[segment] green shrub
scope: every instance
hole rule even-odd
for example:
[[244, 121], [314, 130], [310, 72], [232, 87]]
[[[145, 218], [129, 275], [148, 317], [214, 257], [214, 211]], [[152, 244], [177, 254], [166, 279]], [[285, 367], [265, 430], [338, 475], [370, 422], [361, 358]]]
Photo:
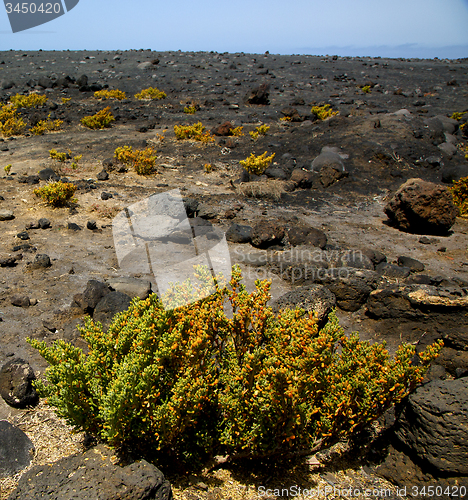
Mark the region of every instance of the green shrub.
[[49, 154], [50, 158], [60, 162], [64, 162], [66, 161], [68, 156], [67, 153], [61, 153], [54, 149], [50, 150], [49, 149]]
[[110, 110], [109, 106], [91, 116], [87, 116], [82, 119], [81, 122], [85, 127], [92, 129], [101, 129], [105, 128], [110, 127], [110, 123], [115, 120], [115, 119]]
[[195, 106], [191, 105], [189, 106], [185, 106], [184, 109], [184, 113], [189, 114], [195, 114], [197, 110], [197, 108]]
[[94, 92], [94, 97], [97, 99], [113, 99], [122, 100], [126, 99], [126, 95], [125, 92], [116, 89], [114, 90], [102, 90]]
[[68, 201], [74, 201], [72, 198], [76, 190], [76, 186], [71, 183], [64, 183], [59, 181], [57, 182], [53, 182], [46, 185], [41, 188], [34, 189], [34, 194], [39, 197], [41, 197], [43, 201], [52, 206], [57, 207], [66, 205]]
[[147, 147], [143, 150], [137, 150], [133, 151], [132, 147], [128, 146], [124, 146], [116, 149], [114, 155], [119, 161], [134, 168], [134, 169], [138, 175], [149, 175], [154, 172], [155, 163], [157, 156], [155, 155], [156, 151], [150, 147]]
[[275, 153], [268, 157], [266, 156], [268, 152], [264, 152], [262, 155], [256, 156], [253, 152], [250, 157], [245, 160], [241, 160], [240, 163], [248, 173], [258, 175], [262, 175], [266, 169], [270, 166], [275, 156]]
[[148, 87], [150, 88], [144, 89], [139, 93], [135, 94], [134, 98], [141, 100], [152, 100], [157, 99], [157, 100], [166, 98], [167, 96], [166, 92], [160, 91], [156, 88]]
[[453, 181], [453, 186], [449, 188], [452, 194], [454, 204], [458, 207], [460, 215], [463, 216], [468, 215], [468, 177], [463, 177], [457, 181]]
[[326, 120], [326, 119], [339, 114], [339, 112], [338, 111], [334, 112], [331, 108], [330, 104], [326, 104], [322, 106], [313, 106], [311, 110], [311, 113], [317, 116], [318, 119], [322, 120]]
[[42, 96], [37, 94], [30, 94], [26, 96], [19, 94], [10, 97], [10, 101], [15, 108], [27, 108], [38, 107], [43, 105], [47, 102], [48, 98], [46, 96]]
[[[154, 458], [171, 455], [194, 466], [195, 462], [219, 454], [265, 456], [329, 445], [363, 428], [412, 391], [420, 381], [428, 365], [441, 348], [441, 343], [435, 344], [419, 355], [423, 364], [412, 367], [411, 360], [415, 352], [414, 346], [402, 345], [392, 360], [383, 345], [360, 341], [356, 333], [346, 339], [333, 313], [327, 325], [319, 331], [315, 317], [300, 310], [284, 310], [277, 315], [268, 307], [270, 283], [257, 281], [255, 292], [248, 293], [242, 283], [239, 269], [234, 267], [229, 286], [221, 288], [219, 278], [216, 292], [208, 296], [211, 275], [206, 269], [198, 268], [199, 287], [188, 283], [175, 286], [165, 297], [165, 309], [155, 293], [145, 300], [134, 299], [128, 310], [116, 316], [107, 332], [103, 332], [102, 326], [88, 318], [80, 332], [90, 348], [88, 353], [59, 339], [50, 346], [36, 339], [27, 340], [50, 364], [45, 373], [46, 381], [36, 381], [38, 392], [77, 430], [83, 430], [115, 447], [129, 448], [143, 456]], [[223, 312], [227, 301], [234, 314], [230, 318]], [[206, 298], [184, 305], [200, 297]]]

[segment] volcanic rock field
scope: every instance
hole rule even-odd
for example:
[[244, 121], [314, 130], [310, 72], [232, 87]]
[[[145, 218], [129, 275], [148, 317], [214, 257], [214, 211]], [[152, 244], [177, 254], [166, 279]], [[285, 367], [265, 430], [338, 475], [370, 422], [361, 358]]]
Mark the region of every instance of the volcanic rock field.
[[[419, 350], [441, 338], [445, 346], [426, 376], [425, 383], [411, 398], [398, 417], [387, 417], [387, 437], [376, 445], [380, 451], [356, 466], [361, 478], [385, 478], [396, 488], [413, 485], [442, 485], [445, 492], [432, 498], [457, 498], [445, 488], [468, 487], [468, 253], [468, 223], [454, 208], [447, 188], [468, 173], [468, 112], [468, 59], [439, 60], [293, 55], [132, 51], [0, 52], [0, 100], [6, 105], [11, 95], [35, 93], [49, 98], [43, 106], [17, 110], [27, 126], [24, 134], [0, 139], [0, 366], [17, 358], [26, 361], [39, 378], [48, 365], [24, 339], [65, 340], [87, 348], [76, 327], [87, 312], [107, 326], [113, 314], [127, 307], [131, 298], [158, 290], [150, 273], [120, 270], [113, 239], [112, 220], [122, 210], [155, 194], [180, 189], [191, 225], [225, 232], [232, 264], [238, 263], [250, 288], [256, 279], [272, 279], [272, 306], [297, 305], [317, 311], [322, 322], [334, 306], [346, 333], [358, 331], [363, 339], [386, 342], [391, 353], [402, 342], [414, 343]], [[60, 208], [49, 207], [32, 191], [60, 178], [76, 184], [75, 202]], [[155, 169], [151, 175], [140, 175], [114, 158], [115, 148], [156, 149]], [[209, 142], [177, 139], [173, 126], [201, 123], [214, 139]], [[89, 130], [80, 120], [109, 106], [115, 119], [107, 129]], [[275, 158], [263, 175], [247, 174], [239, 161], [264, 153]], [[60, 130], [37, 136], [27, 130], [46, 118], [64, 121]], [[0, 398], [0, 419], [16, 422], [25, 411], [9, 405]], [[126, 92], [125, 100], [96, 100], [93, 92], [105, 89]], [[178, 489], [177, 498], [217, 498], [209, 485], [186, 495]], [[137, 100], [135, 94], [152, 86], [166, 93], [163, 99]], [[346, 484], [338, 466], [325, 473], [327, 484]], [[326, 105], [333, 114], [322, 121], [311, 109]], [[64, 163], [50, 157], [49, 150], [69, 153]], [[255, 139], [249, 134], [263, 124], [270, 128]], [[236, 127], [242, 127], [243, 135], [231, 135]], [[405, 212], [411, 204], [418, 217]], [[191, 106], [195, 114], [183, 112]]]

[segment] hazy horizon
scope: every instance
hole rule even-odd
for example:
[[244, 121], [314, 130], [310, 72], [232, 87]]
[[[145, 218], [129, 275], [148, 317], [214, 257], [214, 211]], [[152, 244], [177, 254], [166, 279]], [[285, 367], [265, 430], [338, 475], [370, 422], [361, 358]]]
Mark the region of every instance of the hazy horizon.
[[370, 3], [366, 0], [337, 0], [327, 3], [310, 0], [292, 0], [286, 4], [278, 0], [259, 0], [254, 3], [244, 0], [239, 0], [234, 4], [220, 4], [212, 0], [197, 4], [182, 0], [176, 4], [167, 2], [158, 4], [150, 0], [140, 0], [136, 7], [125, 0], [100, 0], [98, 4], [85, 0], [80, 0], [74, 9], [53, 21], [19, 33], [12, 33], [5, 7], [0, 10], [0, 50], [112, 50], [151, 49], [155, 51], [173, 51], [196, 52], [201, 51], [258, 53], [326, 55], [404, 58], [443, 58], [455, 59], [468, 57], [468, 0], [411, 0], [395, 0], [391, 3]]

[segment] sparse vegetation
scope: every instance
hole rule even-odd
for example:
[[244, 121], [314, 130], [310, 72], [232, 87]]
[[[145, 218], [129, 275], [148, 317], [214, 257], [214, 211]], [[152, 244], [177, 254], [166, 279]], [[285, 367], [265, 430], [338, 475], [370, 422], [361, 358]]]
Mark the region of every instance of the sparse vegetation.
[[12, 166], [13, 165], [9, 164], [4, 167], [4, 172], [5, 170], [6, 175], [9, 175], [11, 170]]
[[156, 88], [148, 87], [150, 88], [144, 89], [139, 93], [135, 94], [134, 98], [141, 100], [152, 100], [156, 99], [158, 100], [163, 99], [167, 97], [167, 95], [165, 92], [161, 91]]
[[73, 196], [76, 190], [76, 186], [71, 183], [64, 183], [59, 181], [55, 182], [49, 183], [41, 188], [35, 189], [33, 191], [36, 196], [41, 197], [43, 201], [52, 206], [57, 207], [64, 206], [70, 201], [74, 201]]
[[468, 177], [464, 177], [459, 180], [453, 182], [453, 186], [449, 188], [452, 194], [454, 203], [458, 208], [461, 216], [465, 216], [468, 215]]
[[255, 131], [250, 131], [249, 133], [253, 140], [257, 140], [260, 135], [262, 136], [266, 135], [270, 128], [271, 127], [264, 124], [260, 125], [261, 126], [256, 127]]
[[280, 120], [281, 121], [287, 122], [291, 122], [292, 121], [292, 117], [288, 116], [283, 116], [285, 117], [281, 117]]
[[114, 155], [120, 162], [132, 167], [138, 175], [149, 175], [154, 173], [154, 167], [157, 156], [155, 155], [156, 151], [150, 147], [147, 147], [143, 150], [137, 150], [133, 151], [132, 147], [128, 146], [124, 146], [116, 149]]
[[451, 118], [456, 120], [458, 121], [462, 120], [461, 119], [468, 111], [464, 111], [462, 112], [454, 112], [451, 116]]
[[[419, 354], [420, 364], [412, 366], [415, 346], [403, 344], [391, 359], [383, 344], [360, 341], [358, 335], [345, 336], [334, 313], [325, 327], [319, 330], [314, 315], [300, 310], [284, 310], [276, 315], [268, 305], [270, 298], [270, 282], [257, 280], [255, 291], [247, 293], [238, 267], [234, 269], [228, 287], [218, 278], [216, 292], [208, 295], [212, 281], [210, 270], [198, 267], [199, 287], [188, 283], [176, 285], [165, 296], [166, 303], [175, 306], [166, 308], [155, 293], [145, 300], [134, 299], [128, 310], [116, 315], [107, 332], [97, 323], [88, 318], [80, 331], [88, 346], [86, 352], [59, 339], [50, 346], [36, 339], [27, 339], [49, 364], [44, 379], [34, 382], [38, 392], [68, 423], [109, 444], [151, 458], [171, 456], [192, 466], [216, 455], [261, 457], [328, 446], [365, 428], [394, 404], [399, 402], [419, 384], [429, 364], [441, 350], [442, 342], [435, 343]], [[226, 303], [233, 310], [232, 317], [225, 315]], [[187, 306], [187, 297], [195, 301]]]
[[339, 112], [338, 111], [334, 112], [331, 108], [331, 104], [326, 104], [322, 106], [313, 106], [311, 110], [311, 113], [317, 116], [318, 119], [322, 120], [326, 120], [326, 119], [334, 116], [339, 114]]
[[194, 114], [196, 113], [197, 109], [196, 107], [191, 105], [192, 106], [188, 106], [184, 107], [184, 113], [193, 115]]
[[270, 166], [275, 156], [275, 153], [268, 157], [266, 156], [268, 152], [264, 152], [262, 155], [256, 156], [253, 152], [250, 157], [245, 160], [241, 160], [240, 163], [248, 173], [258, 175], [262, 175], [266, 169]]
[[0, 112], [0, 131], [4, 137], [9, 137], [17, 135], [21, 135], [26, 127], [26, 124], [19, 114], [14, 106], [10, 104], [11, 105], [2, 105]]
[[39, 95], [34, 93], [26, 96], [19, 94], [10, 97], [10, 101], [15, 108], [27, 108], [38, 107], [44, 105], [49, 99], [45, 96]]
[[115, 119], [110, 110], [109, 106], [93, 115], [84, 117], [80, 122], [86, 127], [94, 130], [98, 129], [102, 129], [110, 127], [111, 122], [115, 120]]
[[364, 92], [362, 93], [371, 93], [371, 86], [369, 85], [365, 85], [360, 89]]
[[113, 219], [121, 210], [121, 208], [117, 207], [110, 207], [106, 205], [92, 204], [90, 208], [91, 213], [92, 212], [96, 212], [99, 217], [109, 219]]
[[213, 167], [212, 164], [207, 163], [204, 165], [204, 169], [205, 173], [210, 173], [213, 171]]
[[60, 129], [64, 121], [58, 120], [50, 120], [50, 113], [47, 120], [40, 120], [37, 125], [31, 128], [30, 132], [35, 135], [42, 135], [48, 132], [61, 130]]
[[239, 126], [234, 128], [231, 130], [232, 137], [233, 136], [237, 137], [244, 136], [243, 130], [243, 126]]
[[193, 139], [205, 143], [212, 142], [216, 139], [208, 132], [204, 132], [205, 128], [201, 122], [199, 122], [191, 126], [175, 125], [174, 130], [176, 137], [180, 140]]
[[66, 104], [72, 100], [71, 98], [67, 98], [63, 97], [61, 98], [62, 104]]
[[111, 99], [122, 100], [126, 99], [126, 95], [125, 92], [116, 89], [114, 90], [108, 90], [104, 89], [99, 91], [94, 92], [94, 97], [101, 100], [104, 99]]
[[60, 162], [65, 162], [68, 158], [69, 155], [66, 153], [61, 153], [54, 149], [50, 150], [49, 151], [49, 157], [53, 159]]

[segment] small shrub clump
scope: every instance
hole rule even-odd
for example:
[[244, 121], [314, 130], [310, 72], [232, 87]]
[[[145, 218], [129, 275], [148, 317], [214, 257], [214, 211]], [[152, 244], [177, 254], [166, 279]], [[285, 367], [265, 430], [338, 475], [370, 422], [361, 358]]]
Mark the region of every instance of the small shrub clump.
[[231, 131], [232, 136], [239, 137], [244, 136], [243, 130], [243, 126], [240, 126], [233, 128]]
[[68, 158], [68, 154], [59, 152], [57, 150], [53, 149], [51, 150], [49, 150], [49, 154], [50, 158], [60, 162], [65, 162]]
[[205, 143], [213, 142], [215, 140], [213, 136], [208, 132], [204, 132], [205, 128], [201, 122], [195, 124], [190, 126], [179, 125], [181, 126], [175, 125], [174, 130], [176, 136], [178, 140], [182, 140], [191, 139]]
[[133, 151], [132, 147], [128, 146], [124, 146], [116, 149], [114, 155], [120, 162], [132, 167], [138, 175], [149, 175], [153, 173], [157, 156], [155, 155], [156, 151], [150, 147], [147, 147], [143, 150], [137, 150]]
[[270, 128], [271, 127], [264, 124], [260, 125], [261, 126], [256, 127], [255, 131], [250, 131], [249, 133], [253, 140], [257, 140], [260, 135], [264, 136], [264, 134], [265, 136]]
[[[116, 315], [107, 332], [97, 323], [88, 318], [80, 331], [88, 346], [87, 352], [58, 339], [49, 347], [44, 341], [26, 339], [50, 364], [45, 373], [46, 380], [34, 383], [38, 392], [72, 426], [110, 444], [153, 459], [171, 456], [192, 465], [216, 455], [263, 457], [316, 449], [330, 445], [363, 429], [410, 393], [420, 382], [431, 360], [437, 356], [442, 344], [437, 342], [418, 355], [422, 364], [412, 366], [415, 346], [401, 345], [392, 360], [383, 344], [360, 341], [356, 333], [347, 338], [333, 313], [326, 327], [319, 330], [314, 315], [301, 310], [284, 310], [276, 315], [268, 305], [270, 298], [270, 282], [256, 281], [256, 290], [248, 294], [243, 284], [239, 268], [234, 268], [230, 283], [223, 287], [218, 277], [216, 293], [206, 294], [211, 288], [211, 275], [207, 269], [198, 268], [197, 286], [188, 282], [174, 286], [165, 297], [172, 308], [165, 308], [155, 293], [144, 300], [134, 299], [128, 310]], [[227, 304], [233, 313], [228, 317], [224, 312]], [[187, 305], [187, 299], [198, 299], [194, 302]]]
[[9, 175], [12, 167], [12, 164], [9, 164], [5, 166], [4, 169], [5, 173], [8, 175]]
[[71, 98], [67, 98], [63, 97], [61, 98], [62, 104], [66, 104], [70, 102], [73, 99]]
[[52, 206], [57, 207], [66, 205], [68, 201], [74, 201], [73, 196], [76, 190], [76, 186], [71, 183], [64, 183], [59, 181], [57, 182], [53, 182], [46, 185], [33, 191], [36, 196], [41, 197], [43, 201]]
[[167, 97], [167, 95], [165, 92], [161, 91], [156, 88], [148, 87], [150, 88], [144, 89], [139, 93], [135, 94], [134, 98], [141, 100], [152, 100], [156, 99], [158, 100], [163, 99]]
[[241, 160], [240, 163], [248, 173], [258, 175], [262, 175], [266, 169], [270, 166], [275, 156], [275, 153], [268, 157], [266, 156], [268, 152], [264, 152], [262, 155], [256, 156], [253, 152], [250, 157], [245, 160]]
[[47, 102], [48, 98], [46, 96], [42, 96], [37, 94], [30, 94], [26, 96], [19, 94], [10, 97], [10, 101], [15, 108], [27, 108], [38, 107], [43, 105]]
[[110, 127], [111, 122], [115, 120], [115, 119], [110, 110], [109, 106], [91, 116], [87, 116], [81, 119], [81, 123], [86, 127], [94, 130], [98, 129], [102, 129]]
[[322, 120], [326, 120], [326, 119], [339, 114], [339, 112], [338, 111], [334, 112], [331, 108], [330, 104], [326, 104], [322, 106], [313, 106], [311, 110], [311, 113], [315, 115], [318, 119]]
[[10, 104], [11, 105], [3, 105], [0, 110], [0, 131], [4, 137], [9, 137], [17, 135], [21, 135], [26, 127], [26, 124], [19, 114], [14, 106]]
[[458, 207], [460, 215], [464, 216], [468, 215], [468, 177], [465, 177], [453, 182], [453, 186], [449, 188], [452, 194], [454, 204]]
[[193, 115], [194, 114], [196, 113], [197, 109], [195, 106], [185, 106], [184, 109], [184, 113]]
[[462, 118], [468, 111], [464, 111], [462, 112], [454, 112], [451, 116], [451, 118], [456, 120], [459, 121], [462, 119]]
[[30, 129], [30, 132], [34, 135], [42, 135], [48, 132], [61, 130], [60, 129], [64, 121], [58, 120], [50, 120], [50, 114], [46, 120], [40, 120], [35, 126]]
[[104, 89], [99, 91], [94, 92], [94, 97], [97, 99], [111, 99], [122, 100], [126, 99], [126, 95], [125, 92], [116, 89], [114, 90], [108, 90]]
[[364, 92], [362, 93], [371, 93], [371, 86], [369, 85], [365, 85], [360, 89]]

